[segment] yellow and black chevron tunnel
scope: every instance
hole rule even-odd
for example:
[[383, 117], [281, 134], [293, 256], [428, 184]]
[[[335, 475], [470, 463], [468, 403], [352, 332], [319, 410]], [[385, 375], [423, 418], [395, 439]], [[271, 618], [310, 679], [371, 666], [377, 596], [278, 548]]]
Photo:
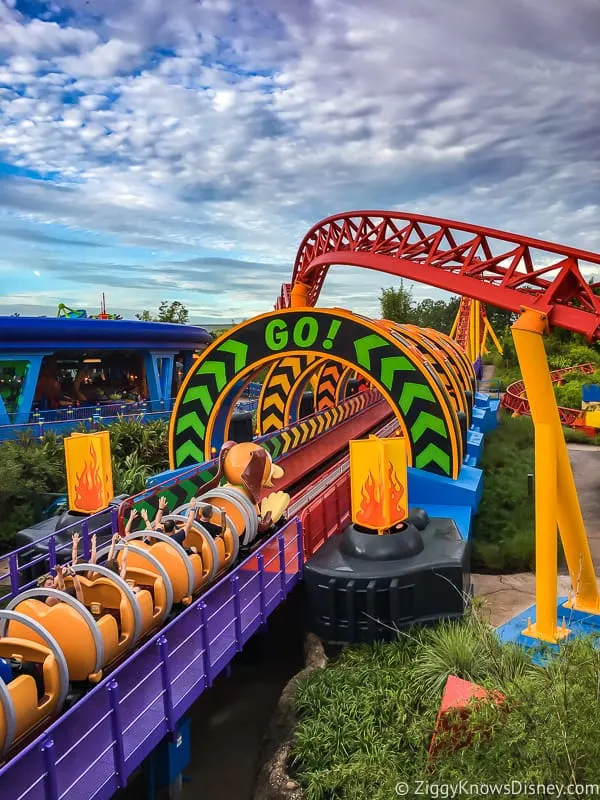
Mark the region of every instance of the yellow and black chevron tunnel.
[[288, 357], [308, 356], [335, 361], [364, 375], [386, 398], [395, 414], [407, 443], [409, 462], [412, 466], [454, 478], [458, 476], [463, 461], [463, 441], [454, 403], [431, 365], [412, 343], [372, 321], [339, 309], [282, 309], [251, 319], [232, 329], [203, 352], [185, 379], [172, 416], [170, 431], [170, 460], [173, 468], [189, 465], [209, 457], [227, 436], [226, 415], [219, 413], [224, 399], [231, 403], [231, 388], [240, 385], [259, 369]]
[[282, 358], [276, 361], [267, 372], [258, 402], [256, 428], [258, 434], [263, 435], [280, 429], [288, 424], [286, 409], [287, 403], [298, 381], [302, 379], [308, 367], [321, 361], [318, 356], [311, 354], [300, 354]]

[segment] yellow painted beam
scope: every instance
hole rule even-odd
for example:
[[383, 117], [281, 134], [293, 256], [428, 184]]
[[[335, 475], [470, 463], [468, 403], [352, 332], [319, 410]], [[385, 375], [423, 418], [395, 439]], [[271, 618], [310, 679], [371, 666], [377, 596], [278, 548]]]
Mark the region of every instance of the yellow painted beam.
[[499, 340], [496, 335], [494, 330], [490, 323], [488, 318], [486, 316], [484, 324], [485, 335], [489, 334], [499, 354], [503, 356], [503, 348]]
[[523, 634], [548, 642], [555, 642], [569, 634], [568, 629], [557, 626], [557, 549], [557, 467], [555, 433], [553, 426], [547, 423], [540, 423], [535, 425], [535, 509], [536, 533], [536, 622], [529, 623]]
[[[590, 551], [567, 449], [563, 434], [542, 337], [547, 330], [547, 318], [544, 313], [530, 309], [523, 309], [521, 316], [512, 327], [512, 333], [536, 432], [535, 480], [544, 486], [553, 484], [552, 469], [556, 469], [556, 503], [555, 520], [558, 525], [575, 597], [567, 605], [571, 608], [589, 613], [599, 613], [599, 595]], [[547, 547], [550, 527], [549, 516], [552, 512], [538, 506], [536, 492], [536, 559], [540, 559], [536, 571], [536, 584], [541, 583], [537, 612], [546, 625], [551, 613], [556, 614], [556, 570], [550, 568], [551, 558], [555, 558]], [[548, 503], [550, 509], [555, 501], [549, 498]], [[538, 435], [547, 439], [538, 442]], [[556, 466], [548, 466], [548, 459]], [[538, 502], [544, 503], [540, 493]]]

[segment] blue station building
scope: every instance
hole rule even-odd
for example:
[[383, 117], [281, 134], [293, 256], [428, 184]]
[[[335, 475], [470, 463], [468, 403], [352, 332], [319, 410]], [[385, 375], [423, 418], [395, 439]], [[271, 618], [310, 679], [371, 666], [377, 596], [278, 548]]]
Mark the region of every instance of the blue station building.
[[149, 410], [170, 411], [181, 381], [191, 366], [195, 354], [200, 353], [212, 340], [211, 334], [203, 328], [188, 325], [115, 319], [26, 317], [0, 317], [0, 427], [6, 432], [0, 438], [8, 438], [7, 428], [22, 430], [46, 415], [47, 421], [64, 420], [69, 414], [75, 420], [90, 414], [92, 409], [102, 416], [110, 415], [109, 409], [125, 409], [134, 404], [145, 403]]

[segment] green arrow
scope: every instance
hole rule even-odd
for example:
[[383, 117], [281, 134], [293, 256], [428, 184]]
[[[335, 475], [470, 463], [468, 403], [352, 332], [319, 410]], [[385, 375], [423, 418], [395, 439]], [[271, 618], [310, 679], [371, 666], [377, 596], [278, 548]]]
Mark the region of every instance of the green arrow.
[[355, 351], [358, 364], [370, 371], [371, 367], [370, 355], [370, 351], [374, 349], [389, 345], [389, 342], [376, 334], [371, 334], [355, 341], [354, 344]]
[[270, 440], [270, 444], [272, 444], [273, 449], [271, 453], [271, 458], [277, 458], [282, 446], [282, 442], [279, 436], [277, 436]]
[[411, 382], [406, 382], [403, 387], [400, 398], [398, 403], [403, 413], [406, 414], [410, 408], [415, 398], [418, 398], [432, 402], [435, 402], [435, 398], [431, 390], [428, 386]]
[[198, 415], [195, 411], [192, 411], [179, 418], [177, 422], [176, 435], [178, 435], [189, 429], [191, 429], [198, 434], [198, 436], [203, 437], [205, 433], [205, 426], [200, 419]]
[[234, 369], [236, 373], [240, 372], [246, 364], [247, 357], [248, 345], [234, 340], [227, 340], [216, 349], [221, 351], [230, 353], [234, 355]]
[[195, 387], [189, 389], [184, 396], [183, 405], [199, 400], [201, 403], [206, 414], [209, 415], [213, 407], [213, 400], [210, 391], [207, 386], [203, 385]]
[[404, 356], [394, 356], [392, 357], [387, 357], [382, 359], [380, 369], [381, 381], [388, 390], [391, 390], [395, 373], [398, 371], [414, 371], [415, 369], [414, 365]]
[[179, 484], [180, 488], [183, 489], [186, 494], [191, 496], [195, 494], [197, 487], [193, 480], [187, 479], [189, 480], [184, 481]]
[[436, 445], [431, 442], [422, 452], [417, 455], [415, 462], [415, 467], [418, 469], [423, 469], [432, 462], [436, 463], [448, 476], [450, 473], [450, 459], [449, 455]]
[[182, 466], [185, 460], [189, 457], [196, 463], [202, 463], [205, 461], [204, 454], [196, 444], [190, 440], [188, 440], [179, 447], [176, 451], [176, 462], [177, 466]]
[[146, 501], [141, 502], [133, 505], [133, 509], [134, 508], [139, 512], [143, 509], [144, 509], [151, 514], [155, 511], [154, 510], [151, 504]]
[[198, 476], [199, 481], [203, 484], [207, 482], [215, 476], [216, 472], [213, 468], [213, 470], [206, 470], [200, 473]]
[[430, 429], [434, 431], [445, 438], [447, 438], [447, 432], [445, 424], [440, 418], [435, 416], [428, 412], [423, 411], [419, 413], [416, 422], [411, 426], [412, 440], [416, 443], [425, 431]]
[[225, 385], [227, 381], [227, 376], [225, 364], [219, 361], [209, 360], [204, 362], [196, 374], [214, 374], [218, 391], [220, 391]]

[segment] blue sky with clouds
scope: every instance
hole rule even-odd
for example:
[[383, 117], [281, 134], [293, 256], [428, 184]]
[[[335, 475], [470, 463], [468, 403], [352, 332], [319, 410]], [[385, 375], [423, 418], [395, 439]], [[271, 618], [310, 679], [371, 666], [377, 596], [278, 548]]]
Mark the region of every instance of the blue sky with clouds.
[[[546, 0], [370, 0], [29, 0], [0, 0], [0, 313], [55, 313], [59, 302], [96, 311], [104, 290], [110, 310], [129, 316], [164, 299], [184, 301], [195, 321], [213, 323], [236, 321], [271, 308], [305, 231], [325, 215], [354, 208], [393, 208], [470, 221], [596, 250], [600, 249], [599, 201], [600, 183], [600, 7], [597, 0], [551, 3]], [[338, 268], [331, 271], [321, 301], [376, 315], [378, 291], [390, 278]], [[416, 297], [430, 296], [435, 290], [416, 286]]]

